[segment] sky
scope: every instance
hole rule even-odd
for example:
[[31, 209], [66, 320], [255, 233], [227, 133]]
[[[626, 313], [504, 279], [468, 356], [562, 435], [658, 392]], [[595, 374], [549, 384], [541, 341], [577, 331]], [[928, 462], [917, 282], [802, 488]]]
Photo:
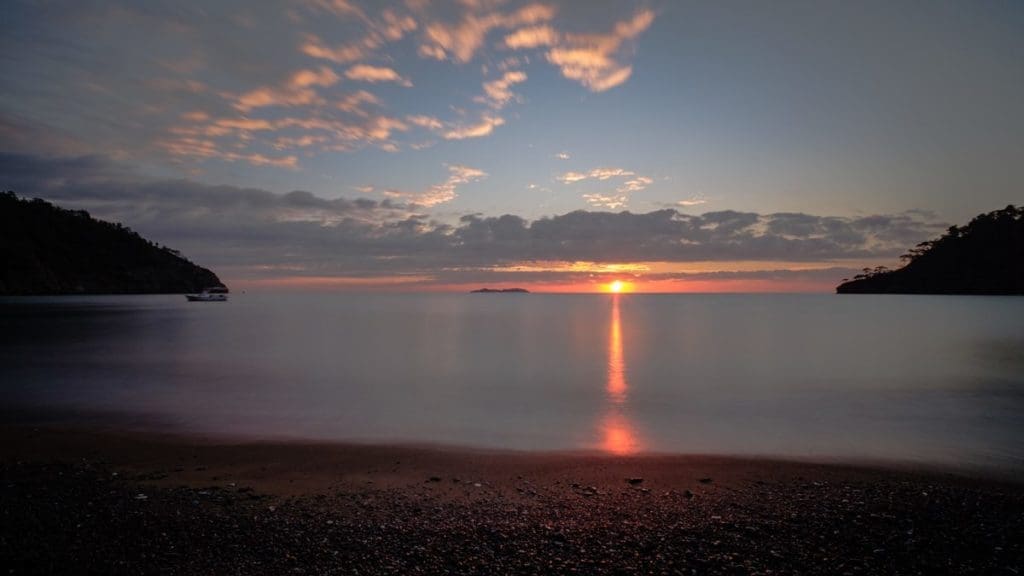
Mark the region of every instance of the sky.
[[976, 215], [1024, 201], [1024, 6], [1018, 2], [772, 2], [411, 0], [397, 1], [317, 0], [188, 2], [8, 1], [0, 9], [0, 187], [119, 222], [217, 272], [230, 286], [258, 290], [459, 290], [481, 286], [522, 286], [541, 291], [599, 291], [619, 279], [632, 291], [828, 291], [864, 266], [896, 266], [906, 249]]

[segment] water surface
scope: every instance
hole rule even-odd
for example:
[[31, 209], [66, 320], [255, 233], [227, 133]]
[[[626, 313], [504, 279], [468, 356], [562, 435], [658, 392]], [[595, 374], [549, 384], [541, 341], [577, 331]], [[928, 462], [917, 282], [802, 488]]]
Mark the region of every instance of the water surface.
[[361, 295], [235, 294], [228, 303], [188, 303], [180, 296], [13, 298], [0, 300], [0, 381], [6, 418], [43, 414], [136, 427], [160, 427], [210, 434], [368, 441], [416, 441], [522, 449], [596, 449], [622, 454], [650, 451], [892, 460], [1024, 470], [1024, 298], [998, 297], [788, 295]]

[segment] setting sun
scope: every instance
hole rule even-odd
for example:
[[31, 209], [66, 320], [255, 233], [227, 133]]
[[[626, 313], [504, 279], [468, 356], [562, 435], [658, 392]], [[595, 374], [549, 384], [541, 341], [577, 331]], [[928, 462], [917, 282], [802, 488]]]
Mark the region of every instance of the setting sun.
[[624, 288], [624, 282], [617, 280], [609, 283], [609, 291], [613, 293], [618, 293], [622, 292]]

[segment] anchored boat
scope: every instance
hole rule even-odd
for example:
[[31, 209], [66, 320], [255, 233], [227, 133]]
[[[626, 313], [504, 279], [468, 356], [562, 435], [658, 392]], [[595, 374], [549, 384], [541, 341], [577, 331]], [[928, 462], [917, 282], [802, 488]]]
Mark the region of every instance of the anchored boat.
[[186, 294], [187, 300], [191, 302], [222, 302], [227, 301], [228, 288], [222, 286], [206, 288], [201, 292], [193, 294]]

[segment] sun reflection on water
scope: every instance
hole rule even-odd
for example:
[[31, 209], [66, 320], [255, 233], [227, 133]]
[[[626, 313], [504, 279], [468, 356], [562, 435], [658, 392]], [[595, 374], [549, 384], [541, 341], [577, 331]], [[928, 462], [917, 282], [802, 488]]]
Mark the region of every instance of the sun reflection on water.
[[635, 432], [625, 413], [628, 397], [628, 383], [626, 377], [626, 367], [624, 358], [619, 296], [615, 294], [612, 298], [612, 309], [608, 351], [607, 380], [606, 389], [608, 400], [608, 408], [601, 425], [602, 431], [602, 450], [617, 455], [626, 455], [635, 453], [641, 448]]

